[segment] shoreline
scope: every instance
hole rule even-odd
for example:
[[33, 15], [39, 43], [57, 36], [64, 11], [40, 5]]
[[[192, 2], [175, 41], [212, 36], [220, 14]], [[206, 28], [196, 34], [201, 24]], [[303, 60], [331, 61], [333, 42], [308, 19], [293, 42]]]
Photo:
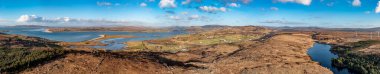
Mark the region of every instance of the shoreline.
[[92, 41], [106, 37], [105, 36], [105, 34], [97, 35], [100, 36], [89, 40], [85, 40], [88, 41]]
[[74, 28], [70, 28], [65, 27], [61, 28], [46, 28], [53, 32], [169, 32], [173, 31], [171, 29], [163, 28], [152, 28], [136, 27], [90, 27]]
[[[112, 55], [106, 55], [93, 50], [80, 48], [72, 49], [67, 49], [69, 50], [82, 51], [90, 54], [73, 54], [69, 57], [61, 58], [64, 60], [57, 60], [51, 63], [45, 64], [24, 72], [31, 72], [62, 73], [70, 71], [73, 73], [76, 72], [92, 72], [96, 73], [103, 72], [121, 72], [119, 73], [128, 72], [123, 69], [128, 69], [132, 72], [148, 72], [145, 70], [152, 70], [151, 72], [155, 72], [154, 70], [158, 70], [158, 73], [164, 72], [183, 73], [192, 73], [190, 72], [199, 73], [252, 73], [321, 73], [319, 74], [327, 73], [331, 73], [331, 71], [319, 65], [315, 62], [311, 60], [307, 53], [308, 48], [313, 45], [313, 40], [308, 34], [293, 34], [289, 35], [285, 34], [267, 34], [267, 30], [260, 30], [259, 34], [250, 33], [245, 31], [253, 29], [247, 29], [241, 30], [241, 28], [236, 28], [231, 30], [239, 33], [231, 34], [225, 32], [230, 30], [222, 30], [207, 34], [224, 33], [222, 37], [229, 36], [222, 39], [230, 39], [228, 38], [242, 35], [251, 34], [255, 38], [248, 38], [242, 41], [236, 39], [236, 42], [228, 42], [205, 45], [201, 45], [190, 48], [186, 48], [182, 53], [182, 49], [174, 51], [181, 51], [174, 53], [160, 50], [128, 52], [124, 51], [114, 53], [117, 54], [129, 53], [134, 54], [141, 52], [147, 52], [147, 55], [138, 54], [137, 56], [142, 56], [135, 58], [127, 58], [130, 56], [120, 55], [122, 57], [116, 57]], [[77, 44], [78, 46], [85, 45], [89, 45], [99, 43], [94, 41], [116, 37], [122, 37], [123, 35], [98, 35], [100, 36], [88, 41], [82, 42], [70, 43], [73, 45]], [[195, 37], [204, 39], [196, 39], [196, 44], [198, 40], [207, 40], [201, 42], [214, 41], [206, 39], [208, 35], [199, 37], [190, 35], [190, 37], [185, 37], [182, 39], [187, 39]], [[134, 71], [131, 69], [136, 69], [124, 64], [137, 64], [143, 67], [151, 67], [149, 68], [140, 68], [143, 69]], [[124, 62], [131, 59], [142, 60], [151, 60], [140, 65], [139, 62]], [[163, 41], [157, 41], [158, 44], [163, 43], [163, 45], [170, 45]], [[101, 55], [99, 56], [109, 57], [104, 62], [104, 58], [95, 57]], [[83, 64], [83, 58], [87, 63], [91, 63], [91, 65]], [[258, 36], [261, 38], [256, 38], [256, 35], [261, 35], [262, 32], [264, 36]], [[127, 38], [132, 38], [133, 36], [124, 35]], [[151, 68], [156, 66], [160, 68]], [[51, 67], [60, 67], [59, 69]], [[114, 52], [108, 53], [105, 54], [110, 54]], [[180, 40], [183, 38], [177, 38]], [[146, 63], [152, 63], [150, 64], [144, 64]], [[79, 69], [78, 67], [84, 67]], [[98, 65], [100, 63], [103, 65]]]
[[44, 32], [48, 33], [52, 33], [54, 32], [50, 31], [50, 29], [45, 29]]
[[58, 32], [56, 33], [63, 32], [126, 32], [139, 33], [150, 33], [163, 32], [173, 32], [171, 31], [50, 31], [53, 32]]

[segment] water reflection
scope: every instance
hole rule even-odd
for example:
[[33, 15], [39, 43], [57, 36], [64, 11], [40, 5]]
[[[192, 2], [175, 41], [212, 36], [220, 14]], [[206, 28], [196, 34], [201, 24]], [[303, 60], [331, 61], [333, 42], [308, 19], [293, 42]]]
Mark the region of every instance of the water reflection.
[[330, 51], [331, 47], [330, 45], [325, 44], [315, 43], [312, 48], [311, 47], [308, 51], [308, 53], [311, 57], [313, 61], [316, 61], [320, 63], [321, 65], [321, 66], [325, 67], [329, 69], [335, 74], [351, 74], [348, 69], [339, 69], [335, 67], [332, 65], [332, 61], [330, 61], [334, 58], [338, 58], [338, 55], [334, 54]]

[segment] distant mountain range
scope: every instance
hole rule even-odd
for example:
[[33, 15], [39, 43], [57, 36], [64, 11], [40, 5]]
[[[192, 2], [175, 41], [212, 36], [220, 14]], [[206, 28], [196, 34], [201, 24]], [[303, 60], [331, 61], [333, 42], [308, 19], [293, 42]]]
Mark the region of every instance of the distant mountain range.
[[[339, 31], [347, 31], [354, 32], [352, 31], [365, 32], [375, 32], [379, 31], [380, 33], [380, 27], [370, 28], [332, 28], [316, 27], [291, 27], [287, 26], [279, 27], [274, 27], [266, 26], [264, 27], [275, 29], [282, 30], [293, 31], [291, 30], [298, 31], [313, 31], [322, 30]], [[218, 28], [228, 27], [228, 25], [215, 25], [216, 24], [212, 25], [196, 26], [172, 26], [166, 27], [164, 28], [168, 28], [172, 30], [183, 30], [193, 27], [193, 28], [196, 27], [205, 29]], [[16, 25], [14, 26], [5, 26], [8, 27], [22, 27], [39, 28], [47, 28], [51, 26], [34, 25]], [[144, 28], [148, 28], [150, 27], [138, 26], [119, 26], [122, 27], [135, 27]], [[105, 27], [117, 27], [115, 26], [102, 26]]]
[[377, 27], [373, 28], [330, 28], [333, 29], [341, 31], [356, 31], [369, 32], [375, 32], [380, 31], [380, 27]]
[[34, 25], [16, 25], [14, 26], [5, 26], [8, 27], [25, 27], [38, 28], [44, 28], [49, 26]]
[[289, 31], [293, 30], [297, 31], [295, 30], [300, 31], [318, 31], [322, 30], [329, 31], [343, 31], [356, 32], [354, 31], [359, 32], [375, 32], [380, 31], [380, 27], [370, 28], [331, 28], [315, 27], [290, 27], [284, 26], [286, 27], [268, 27], [274, 29], [285, 30]]

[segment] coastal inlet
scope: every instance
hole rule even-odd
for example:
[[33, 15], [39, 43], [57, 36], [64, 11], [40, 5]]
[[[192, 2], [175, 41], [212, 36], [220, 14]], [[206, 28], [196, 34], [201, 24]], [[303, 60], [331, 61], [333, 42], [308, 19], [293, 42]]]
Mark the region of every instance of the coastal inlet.
[[115, 31], [109, 32], [106, 31], [102, 32], [51, 32], [48, 30], [44, 28], [38, 28], [18, 27], [0, 27], [0, 30], [4, 30], [4, 33], [11, 34], [17, 34], [21, 35], [38, 37], [45, 38], [51, 40], [57, 41], [61, 41], [60, 43], [61, 45], [73, 47], [88, 48], [88, 47], [93, 48], [109, 50], [120, 50], [125, 48], [127, 44], [124, 44], [124, 42], [133, 41], [138, 41], [163, 38], [181, 34], [186, 34], [188, 33], [184, 31], [180, 31], [160, 32], [119, 32]]

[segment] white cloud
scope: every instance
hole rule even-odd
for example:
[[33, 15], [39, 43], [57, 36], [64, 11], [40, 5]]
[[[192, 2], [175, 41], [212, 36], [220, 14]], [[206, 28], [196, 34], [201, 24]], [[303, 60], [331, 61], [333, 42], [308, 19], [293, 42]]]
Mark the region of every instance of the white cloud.
[[17, 22], [42, 22], [44, 19], [45, 18], [37, 16], [35, 15], [21, 15], [19, 19], [18, 18]]
[[140, 6], [142, 7], [146, 7], [148, 5], [145, 3], [141, 3]]
[[361, 6], [361, 1], [359, 0], [353, 0], [352, 5], [355, 6]]
[[46, 23], [58, 23], [73, 22], [84, 22], [95, 21], [93, 20], [87, 20], [81, 19], [77, 19], [66, 17], [60, 17], [52, 19], [49, 19], [42, 17], [34, 15], [23, 15], [16, 21], [19, 22], [25, 22], [23, 23], [27, 22], [25, 23], [29, 22], [33, 22]]
[[210, 6], [203, 6], [199, 7], [199, 9], [205, 12], [213, 13], [218, 12], [225, 12], [228, 10], [224, 7], [219, 7], [221, 8]]
[[240, 7], [240, 5], [236, 3], [231, 3], [227, 5], [230, 7]]
[[191, 0], [186, 0], [181, 3], [184, 5], [191, 3]]
[[194, 25], [194, 22], [200, 23], [203, 22], [207, 22], [211, 20], [212, 20], [212, 19], [205, 17], [207, 16], [203, 16], [196, 14], [193, 14], [189, 15], [166, 15], [165, 18], [166, 19], [168, 20], [165, 22], [169, 23], [167, 22], [171, 23], [175, 23], [175, 25], [179, 25], [181, 24], [186, 25], [184, 24], [189, 25]]
[[85, 22], [93, 21], [95, 20], [89, 20], [79, 19], [75, 19], [67, 17], [60, 17], [52, 19], [46, 19], [46, 18], [34, 15], [21, 15], [18, 20], [15, 21], [20, 22], [27, 23], [31, 22], [40, 23], [58, 23], [73, 22], [82, 22], [87, 21]]
[[224, 7], [220, 7], [219, 10], [223, 12], [226, 12], [228, 10]]
[[287, 24], [290, 25], [288, 24], [294, 25], [307, 24], [309, 23], [299, 22], [298, 22], [283, 20], [266, 20], [259, 23], [261, 23], [275, 24]]
[[378, 5], [375, 10], [375, 13], [380, 13], [380, 2], [379, 0]]
[[159, 7], [162, 8], [175, 8], [176, 7], [175, 0], [161, 0], [159, 3]]
[[143, 25], [147, 23], [145, 23], [134, 21], [117, 21], [113, 20], [97, 19], [80, 19], [67, 17], [49, 18], [42, 17], [35, 15], [21, 15], [16, 21], [21, 24], [36, 24], [41, 25], [58, 26], [97, 26], [118, 25]]
[[195, 19], [199, 19], [201, 17], [198, 15], [192, 15], [188, 18], [191, 20]]
[[181, 12], [182, 15], [186, 15], [190, 13], [188, 12]]
[[247, 4], [248, 4], [252, 1], [250, 0], [242, 0], [242, 3]]
[[270, 9], [274, 11], [278, 11], [280, 9], [276, 7], [271, 7]]
[[97, 2], [97, 5], [100, 6], [112, 6], [113, 4], [109, 2]]
[[288, 2], [292, 2], [301, 4], [309, 6], [311, 4], [312, 0], [279, 0], [277, 1], [285, 3]]
[[171, 19], [176, 20], [180, 20], [181, 18], [179, 16], [173, 15], [168, 17]]

